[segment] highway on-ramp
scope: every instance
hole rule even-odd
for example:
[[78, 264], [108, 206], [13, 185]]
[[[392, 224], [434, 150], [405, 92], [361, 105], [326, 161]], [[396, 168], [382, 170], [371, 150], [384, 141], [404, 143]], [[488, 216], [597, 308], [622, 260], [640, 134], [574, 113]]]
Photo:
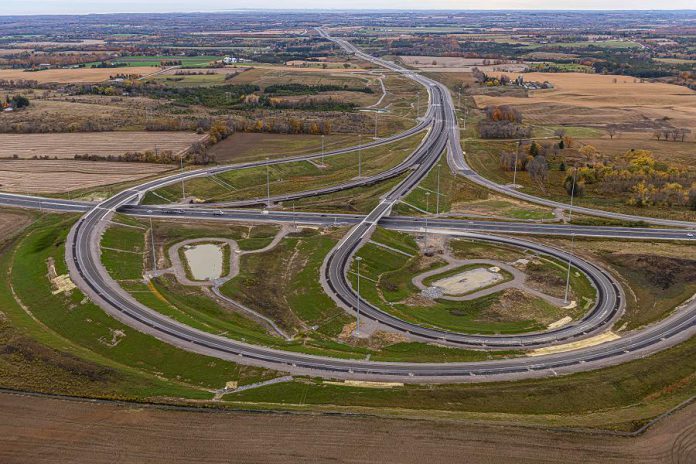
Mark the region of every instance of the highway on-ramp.
[[[73, 280], [91, 298], [110, 314], [136, 328], [185, 349], [239, 362], [283, 370], [327, 377], [398, 380], [416, 382], [441, 382], [494, 380], [541, 376], [585, 370], [613, 364], [636, 358], [672, 345], [693, 335], [696, 328], [696, 311], [692, 304], [674, 313], [660, 322], [611, 342], [583, 349], [535, 357], [523, 357], [471, 363], [392, 363], [339, 359], [289, 352], [253, 345], [203, 332], [172, 320], [139, 303], [111, 278], [101, 264], [99, 254], [100, 235], [112, 214], [118, 209], [137, 202], [147, 191], [176, 182], [193, 174], [185, 172], [152, 181], [120, 193], [92, 208], [76, 223], [69, 236], [66, 256]], [[358, 221], [330, 255], [324, 268], [327, 280], [335, 289], [334, 294], [350, 306], [350, 299], [356, 295], [347, 283], [345, 274], [352, 255], [375, 225], [389, 214], [392, 206], [422, 179], [444, 150], [451, 152], [456, 123], [449, 93], [440, 85], [431, 83], [412, 72], [374, 57], [374, 62], [412, 78], [427, 86], [431, 92], [430, 111], [432, 125], [417, 157], [419, 163], [414, 164], [406, 178], [381, 200], [377, 208]], [[598, 305], [581, 321], [568, 329], [580, 337], [607, 327], [619, 311], [622, 298], [611, 277], [592, 264], [586, 262], [585, 272], [594, 277], [604, 275], [605, 281], [592, 280], [598, 290]], [[489, 336], [474, 340], [474, 335], [452, 334], [462, 340], [449, 339], [450, 334], [434, 337], [444, 343], [493, 348], [530, 347], [557, 344], [561, 337], [556, 332], [511, 336]], [[576, 266], [585, 266], [583, 261], [542, 246], [529, 244], [540, 247], [539, 252], [551, 254], [561, 253], [561, 257], [575, 260]], [[480, 239], [514, 241], [518, 239], [485, 236]], [[589, 325], [579, 332], [573, 328], [585, 322]], [[413, 336], [427, 339], [429, 334], [425, 332]], [[385, 315], [375, 313], [381, 319]]]

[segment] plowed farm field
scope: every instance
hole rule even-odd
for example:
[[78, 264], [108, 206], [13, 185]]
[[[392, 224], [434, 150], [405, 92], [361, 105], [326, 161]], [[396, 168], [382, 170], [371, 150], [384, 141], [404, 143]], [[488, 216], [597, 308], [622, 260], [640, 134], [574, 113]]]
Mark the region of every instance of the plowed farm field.
[[10, 158], [16, 156], [20, 158], [27, 158], [47, 156], [51, 158], [57, 157], [63, 159], [72, 158], [77, 154], [112, 155], [121, 155], [127, 152], [162, 151], [167, 150], [177, 153], [188, 148], [194, 142], [201, 139], [201, 135], [190, 132], [101, 132], [79, 133], [25, 134], [0, 134], [0, 158]]
[[0, 191], [16, 193], [49, 194], [63, 193], [75, 190], [81, 190], [135, 180], [151, 176], [176, 168], [176, 166], [156, 164], [115, 162], [62, 160], [0, 160]]

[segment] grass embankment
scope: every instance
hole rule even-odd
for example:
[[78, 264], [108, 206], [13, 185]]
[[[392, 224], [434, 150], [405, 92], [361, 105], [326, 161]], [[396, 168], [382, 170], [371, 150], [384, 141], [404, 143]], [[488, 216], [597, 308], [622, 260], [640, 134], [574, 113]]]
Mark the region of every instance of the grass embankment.
[[181, 350], [132, 329], [109, 316], [77, 290], [56, 294], [47, 276], [50, 259], [54, 262], [56, 273], [61, 276], [67, 272], [64, 260], [64, 243], [69, 226], [76, 220], [75, 216], [47, 215], [36, 222], [1, 255], [0, 264], [4, 278], [0, 284], [0, 305], [3, 309], [2, 335], [7, 341], [0, 360], [4, 374], [0, 377], [3, 386], [69, 394], [138, 399], [167, 398], [211, 399], [209, 390], [223, 387], [230, 380], [247, 383], [274, 376], [272, 371], [247, 367]]
[[251, 403], [266, 403], [266, 407], [298, 409], [317, 409], [339, 411], [356, 411], [424, 417], [480, 419], [546, 426], [598, 427], [625, 430], [635, 430], [647, 421], [696, 394], [696, 338], [653, 356], [614, 367], [586, 373], [526, 381], [449, 385], [410, 385], [389, 389], [373, 389], [324, 384], [320, 381], [301, 380], [287, 384], [271, 386], [227, 396], [227, 400], [244, 405]]
[[[148, 234], [146, 230], [116, 226], [107, 230], [104, 236], [106, 243], [122, 246], [121, 251], [111, 253], [128, 253], [139, 258], [121, 264], [113, 259], [103, 262], [111, 275], [140, 302], [168, 317], [201, 330], [238, 340], [291, 351], [344, 358], [362, 358], [376, 355], [379, 359], [402, 361], [407, 360], [424, 361], [467, 360], [488, 359], [485, 353], [433, 347], [418, 343], [385, 343], [353, 345], [337, 340], [337, 336], [352, 319], [323, 292], [319, 280], [319, 269], [326, 253], [335, 245], [338, 235], [325, 236], [311, 230], [292, 235], [281, 242], [278, 247], [261, 254], [252, 254], [241, 257], [241, 274], [221, 288], [228, 296], [260, 312], [275, 321], [289, 333], [299, 333], [295, 340], [289, 342], [268, 334], [259, 324], [243, 315], [221, 306], [206, 288], [181, 286], [173, 276], [166, 275], [155, 278], [148, 282], [142, 281], [143, 263], [151, 262], [136, 251], [144, 247], [142, 237]], [[161, 253], [173, 244], [185, 239], [223, 236], [258, 245], [257, 239], [270, 241], [277, 231], [277, 226], [190, 225], [174, 223], [154, 222], [156, 242]], [[134, 226], [138, 221], [127, 218]]]
[[[615, 327], [627, 330], [635, 329], [661, 319], [670, 313], [678, 306], [696, 294], [696, 246], [688, 242], [660, 242], [638, 241], [633, 242], [575, 238], [574, 251], [600, 264], [616, 273], [625, 290], [627, 301], [626, 311]], [[550, 243], [567, 249], [570, 245], [570, 241], [562, 238], [546, 239]]]
[[[459, 214], [504, 219], [527, 220], [549, 220], [554, 218], [553, 212], [549, 209], [536, 206], [491, 193], [486, 189], [452, 173], [447, 163], [446, 155], [443, 155], [437, 165], [431, 169], [427, 175], [417, 187], [404, 198], [404, 203], [399, 203], [394, 210], [396, 214], [405, 215], [417, 215], [422, 214], [419, 210], [433, 214], [437, 213], [455, 215]], [[438, 205], [437, 201], [438, 191], [440, 200]], [[439, 173], [439, 190], [438, 187], [438, 171]]]
[[[397, 241], [401, 241], [401, 250], [410, 253], [412, 258], [370, 243], [360, 249], [357, 255], [363, 258], [361, 265], [361, 296], [382, 309], [403, 319], [422, 325], [469, 333], [519, 333], [527, 331], [542, 330], [549, 324], [567, 315], [578, 318], [588, 309], [594, 298], [594, 289], [584, 275], [573, 268], [571, 272], [571, 298], [579, 298], [578, 308], [569, 311], [552, 305], [541, 299], [516, 290], [507, 290], [469, 301], [428, 300], [420, 297], [420, 292], [411, 282], [412, 277], [445, 264], [441, 259], [420, 256], [416, 244], [410, 236], [391, 231], [381, 231], [382, 236], [389, 233], [391, 246]], [[529, 285], [554, 296], [563, 296], [565, 281], [565, 269], [562, 264], [544, 257], [535, 257], [527, 269]], [[452, 239], [451, 246], [456, 257], [463, 259], [502, 259], [510, 261], [526, 256], [525, 251], [483, 243]], [[354, 261], [351, 278], [354, 288], [357, 284], [356, 262]]]
[[[271, 196], [275, 195], [301, 191], [345, 183], [358, 176], [358, 163], [359, 151], [325, 158], [323, 167], [320, 160], [287, 163], [268, 166]], [[187, 195], [213, 202], [218, 201], [230, 201], [266, 197], [267, 166], [225, 172], [212, 177], [199, 178], [187, 181], [185, 186]], [[418, 133], [406, 139], [381, 146], [362, 150], [362, 176], [367, 177], [378, 173], [397, 165], [413, 152], [423, 138], [423, 133]], [[163, 197], [173, 202], [181, 199], [181, 185], [177, 184], [158, 189], [145, 196], [144, 203], [151, 204], [164, 203]]]

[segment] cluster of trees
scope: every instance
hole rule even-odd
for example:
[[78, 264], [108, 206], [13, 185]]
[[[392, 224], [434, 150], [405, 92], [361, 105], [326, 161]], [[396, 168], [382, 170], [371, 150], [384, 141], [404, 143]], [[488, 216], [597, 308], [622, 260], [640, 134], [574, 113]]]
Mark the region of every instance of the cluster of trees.
[[520, 139], [529, 138], [531, 135], [531, 128], [522, 125], [522, 114], [517, 110], [509, 106], [504, 105], [500, 106], [492, 105], [485, 108], [486, 119], [479, 123], [479, 134], [481, 138], [490, 139], [510, 139], [515, 138]]
[[691, 130], [684, 128], [662, 128], [654, 131], [653, 135], [658, 141], [663, 140], [668, 141], [668, 140], [684, 142], [688, 134], [690, 134]]
[[549, 165], [547, 158], [550, 148], [546, 145], [540, 145], [533, 141], [529, 144], [518, 143], [518, 147], [517, 151], [502, 151], [500, 154], [500, 167], [506, 171], [527, 171], [530, 177], [541, 189], [545, 191], [548, 180]]
[[290, 96], [288, 95], [313, 95], [318, 93], [327, 92], [343, 91], [358, 92], [372, 94], [373, 90], [368, 87], [351, 87], [347, 85], [335, 85], [329, 84], [311, 85], [296, 83], [290, 83], [286, 84], [273, 84], [268, 86], [264, 89], [264, 93], [269, 94]]
[[645, 207], [654, 205], [667, 207], [676, 206], [689, 206], [696, 209], [696, 174], [691, 171], [677, 168], [656, 160], [648, 150], [631, 150], [619, 158], [616, 163], [610, 164], [605, 162], [569, 170], [567, 175], [563, 182], [564, 187], [570, 195], [575, 184], [575, 196], [582, 196], [585, 190], [586, 185], [593, 185], [600, 194], [607, 195], [621, 195], [626, 196], [626, 203], [633, 206]]
[[182, 158], [184, 163], [188, 164], [203, 165], [215, 162], [215, 157], [207, 154], [207, 150], [203, 148], [202, 152], [194, 151], [193, 148], [184, 154], [176, 154], [169, 150], [163, 151], [128, 152], [122, 155], [74, 154], [74, 160], [89, 161], [133, 162], [151, 163], [156, 164], [177, 164], [181, 162]]
[[22, 95], [17, 95], [11, 96], [7, 95], [4, 104], [0, 105], [0, 106], [5, 108], [7, 107], [11, 107], [15, 109], [22, 109], [30, 106], [30, 100], [26, 97]]

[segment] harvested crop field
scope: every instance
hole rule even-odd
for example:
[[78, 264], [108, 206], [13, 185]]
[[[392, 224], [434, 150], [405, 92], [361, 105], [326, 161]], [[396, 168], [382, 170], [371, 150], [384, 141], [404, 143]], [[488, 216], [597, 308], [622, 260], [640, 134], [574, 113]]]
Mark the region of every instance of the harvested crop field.
[[5, 394], [0, 394], [0, 461], [9, 464], [25, 462], [42, 463], [71, 462], [112, 463], [117, 455], [119, 463], [179, 463], [195, 461], [228, 462], [233, 455], [236, 462], [282, 463], [294, 462], [333, 463], [379, 462], [386, 463], [419, 463], [437, 454], [439, 462], [459, 462], [467, 455], [467, 462], [488, 463], [504, 462], [527, 463], [553, 463], [617, 464], [622, 463], [693, 462], [696, 439], [696, 405], [689, 406], [664, 419], [638, 437], [624, 437], [601, 432], [587, 433], [481, 423], [401, 420], [364, 416], [339, 416], [230, 412], [225, 413], [160, 410], [133, 404], [95, 403]]
[[0, 236], [0, 244], [1, 246], [4, 239], [10, 237], [14, 233], [30, 223], [32, 220], [31, 215], [19, 212], [0, 211], [0, 229], [2, 232], [2, 236]]
[[685, 142], [661, 141], [656, 140], [649, 132], [637, 133], [627, 132], [625, 133], [619, 133], [612, 139], [607, 136], [600, 138], [577, 138], [580, 143], [592, 145], [599, 150], [600, 154], [609, 156], [623, 154], [632, 149], [643, 149], [651, 151], [657, 160], [676, 163], [686, 166], [693, 166], [693, 161], [696, 156], [696, 142], [693, 135], [690, 135]]
[[194, 142], [201, 139], [201, 135], [190, 132], [151, 132], [147, 131], [133, 132], [118, 132], [67, 133], [33, 134], [0, 134], [0, 158], [9, 158], [16, 155], [20, 158], [31, 158], [35, 156], [45, 156], [71, 159], [77, 154], [112, 155], [121, 155], [127, 152], [159, 151], [169, 150], [176, 153], [186, 149]]
[[[668, 118], [670, 123], [676, 127], [694, 127], [696, 123], [696, 92], [685, 87], [670, 84], [646, 82], [642, 83], [634, 77], [575, 73], [526, 73], [522, 75], [526, 81], [549, 81], [556, 87], [552, 90], [532, 91], [528, 98], [510, 97], [474, 96], [477, 106], [482, 107], [493, 104], [506, 104], [518, 106], [528, 122], [539, 124], [569, 124], [593, 126], [612, 123], [632, 125], [639, 129], [648, 129], [653, 126], [652, 121]], [[518, 77], [512, 73], [511, 78]]]
[[159, 67], [139, 67], [131, 70], [128, 68], [87, 68], [65, 69], [50, 69], [42, 71], [28, 72], [18, 69], [0, 69], [0, 79], [11, 80], [32, 80], [41, 83], [97, 83], [107, 80], [113, 75], [125, 72], [130, 72], [144, 76], [160, 71]]
[[74, 190], [83, 189], [135, 180], [154, 175], [174, 168], [170, 165], [165, 165], [138, 163], [62, 160], [0, 160], [0, 191], [19, 193], [63, 193]]

